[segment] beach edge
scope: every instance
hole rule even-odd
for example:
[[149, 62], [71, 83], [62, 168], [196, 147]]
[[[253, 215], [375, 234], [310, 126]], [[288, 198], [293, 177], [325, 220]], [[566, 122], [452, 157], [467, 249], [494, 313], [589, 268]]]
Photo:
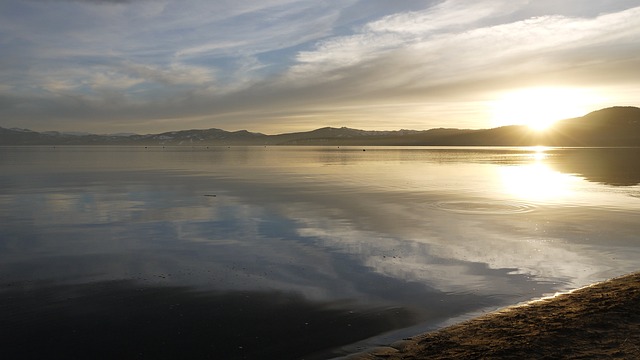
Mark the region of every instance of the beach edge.
[[551, 296], [504, 308], [445, 328], [411, 337], [388, 345], [349, 355], [341, 358], [347, 360], [442, 359], [503, 358], [568, 358], [601, 357], [625, 359], [630, 358], [640, 358], [640, 272], [635, 272]]

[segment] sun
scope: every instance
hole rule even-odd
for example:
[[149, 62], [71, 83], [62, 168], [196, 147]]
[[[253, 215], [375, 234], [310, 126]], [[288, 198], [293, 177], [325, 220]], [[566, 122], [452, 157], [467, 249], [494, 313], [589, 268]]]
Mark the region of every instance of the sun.
[[492, 127], [496, 127], [508, 125], [526, 125], [532, 129], [542, 131], [550, 127], [558, 120], [581, 116], [587, 113], [592, 96], [582, 89], [553, 87], [537, 87], [520, 89], [503, 93], [494, 101], [490, 103]]

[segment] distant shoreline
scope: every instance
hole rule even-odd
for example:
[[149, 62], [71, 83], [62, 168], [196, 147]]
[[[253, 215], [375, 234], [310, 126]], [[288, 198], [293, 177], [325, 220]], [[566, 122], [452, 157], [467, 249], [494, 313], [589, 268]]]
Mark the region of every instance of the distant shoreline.
[[232, 148], [253, 147], [257, 148], [272, 147], [293, 148], [297, 147], [302, 148], [339, 148], [360, 150], [364, 148], [410, 148], [459, 149], [493, 149], [515, 149], [519, 148], [526, 149], [533, 149], [537, 148], [546, 149], [636, 149], [640, 148], [640, 144], [636, 145], [604, 146], [560, 146], [538, 145], [333, 145], [311, 144], [283, 144], [261, 145], [252, 144], [210, 145], [177, 145], [173, 144], [169, 145], [119, 144], [16, 144], [12, 145], [4, 144], [0, 144], [0, 148], [29, 148], [27, 147], [40, 148], [78, 148], [82, 147], [123, 148], [147, 148], [151, 149], [166, 148], [196, 148], [200, 149], [215, 148]]
[[144, 135], [132, 134], [100, 135], [94, 134], [47, 132], [37, 132], [26, 129], [10, 129], [0, 128], [0, 145], [85, 145], [200, 146], [254, 145], [259, 146], [284, 145], [370, 146], [563, 146], [640, 146], [640, 107], [612, 107], [589, 113], [583, 117], [561, 120], [545, 131], [537, 131], [525, 125], [511, 125], [488, 129], [472, 129], [438, 128], [426, 130], [408, 130], [374, 131], [346, 128], [325, 127], [310, 131], [269, 135], [245, 130], [235, 131], [227, 131], [215, 128], [199, 130], [184, 130]]
[[345, 357], [349, 360], [445, 359], [466, 359], [489, 358], [493, 359], [560, 358], [566, 359], [583, 358], [640, 358], [640, 272], [601, 282], [555, 296], [511, 307], [436, 331], [420, 335], [383, 347]]

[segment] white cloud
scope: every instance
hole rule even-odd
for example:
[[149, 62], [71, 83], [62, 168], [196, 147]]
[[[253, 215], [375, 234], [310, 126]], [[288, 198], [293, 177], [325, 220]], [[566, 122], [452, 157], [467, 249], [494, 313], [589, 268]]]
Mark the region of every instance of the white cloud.
[[244, 45], [247, 45], [248, 41], [218, 41], [220, 42], [206, 43], [208, 44], [199, 45], [183, 49], [181, 49], [176, 52], [176, 56], [179, 57], [199, 55], [215, 52], [222, 50], [240, 47]]
[[[328, 40], [318, 44], [314, 50], [299, 53], [297, 59], [300, 63], [291, 69], [292, 78], [309, 77], [320, 77], [325, 80], [338, 79], [335, 75], [338, 70], [369, 67], [370, 76], [386, 77], [390, 85], [398, 86], [400, 80], [426, 87], [482, 77], [502, 75], [510, 71], [526, 72], [553, 71], [566, 66], [568, 61], [575, 61], [573, 54], [585, 51], [591, 56], [587, 63], [612, 61], [606, 50], [629, 46], [640, 48], [634, 41], [640, 24], [640, 7], [622, 12], [604, 15], [591, 19], [548, 16], [454, 32], [439, 33], [434, 24], [418, 27], [432, 11], [424, 13], [409, 13], [386, 18], [364, 27], [362, 33]], [[344, 71], [339, 74], [347, 78], [358, 71]], [[477, 17], [469, 17], [469, 21], [478, 21]], [[361, 82], [362, 87], [368, 87], [369, 83]], [[391, 33], [379, 29], [393, 29]], [[450, 23], [445, 20], [442, 26], [446, 26]]]
[[[370, 60], [396, 50], [402, 51], [408, 47], [423, 46], [439, 42], [438, 35], [450, 30], [455, 34], [466, 31], [471, 25], [490, 16], [508, 14], [514, 11], [521, 2], [496, 0], [489, 3], [485, 2], [478, 2], [471, 4], [465, 1], [449, 0], [435, 7], [422, 11], [417, 11], [391, 15], [367, 24], [357, 34], [329, 39], [318, 44], [314, 50], [300, 52], [296, 58], [300, 63], [309, 64], [318, 64], [326, 69], [353, 65]], [[296, 72], [309, 73], [310, 69], [306, 66], [301, 68], [293, 68]]]
[[528, 1], [516, 0], [509, 1], [505, 0], [477, 1], [473, 2], [461, 0], [449, 0], [426, 10], [391, 15], [365, 25], [365, 30], [377, 33], [390, 32], [422, 36], [447, 30], [452, 31], [458, 31], [466, 29], [471, 25], [481, 21], [485, 21], [490, 17], [507, 15], [515, 11]]
[[[26, 121], [36, 116], [11, 105], [28, 103], [39, 109], [56, 104], [47, 114], [47, 121], [74, 116], [107, 124], [108, 119], [138, 119], [140, 126], [150, 127], [151, 119], [202, 119], [203, 127], [215, 120], [217, 127], [238, 126], [268, 132], [269, 128], [290, 126], [288, 122], [296, 122], [305, 128], [330, 124], [353, 126], [383, 120], [386, 128], [424, 126], [470, 126], [482, 111], [478, 106], [495, 91], [547, 82], [563, 82], [565, 86], [615, 87], [624, 82], [626, 95], [638, 80], [640, 7], [630, 8], [630, 1], [588, 3], [570, 0], [560, 6], [546, 0], [524, 1], [491, 0], [476, 2], [449, 0], [418, 10], [392, 13], [403, 5], [376, 5], [387, 12], [364, 24], [365, 16], [351, 22], [343, 16], [357, 12], [358, 1], [333, 2], [292, 0], [215, 2], [207, 1], [136, 1], [100, 5], [95, 1], [59, 1], [21, 2], [11, 0], [0, 4], [0, 78], [4, 97], [0, 117]], [[91, 108], [101, 96], [107, 96], [111, 107], [108, 112]], [[453, 119], [456, 123], [428, 123], [428, 118]], [[78, 108], [71, 99], [93, 100]], [[183, 127], [177, 122], [171, 129]]]

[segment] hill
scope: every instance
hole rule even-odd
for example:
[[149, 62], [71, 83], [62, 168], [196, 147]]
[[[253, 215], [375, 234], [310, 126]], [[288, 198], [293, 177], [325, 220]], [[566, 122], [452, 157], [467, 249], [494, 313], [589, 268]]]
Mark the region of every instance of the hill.
[[557, 123], [552, 130], [547, 136], [548, 145], [561, 146], [640, 146], [640, 108], [634, 107], [613, 107], [592, 112], [582, 117], [564, 120]]
[[374, 146], [378, 145], [413, 146], [529, 146], [536, 145], [559, 146], [640, 146], [640, 107], [612, 107], [593, 112], [581, 117], [558, 121], [551, 129], [544, 132], [538, 132], [522, 125], [514, 125], [488, 129], [477, 130], [440, 128], [422, 131], [410, 130], [386, 131], [370, 131], [347, 128], [324, 127], [313, 131], [268, 135], [243, 130], [231, 132], [215, 128], [203, 130], [186, 130], [144, 135], [127, 134], [100, 135], [81, 133], [39, 132], [23, 129], [8, 129], [0, 127], [0, 145], [160, 145], [165, 146], [208, 145], [333, 145]]

